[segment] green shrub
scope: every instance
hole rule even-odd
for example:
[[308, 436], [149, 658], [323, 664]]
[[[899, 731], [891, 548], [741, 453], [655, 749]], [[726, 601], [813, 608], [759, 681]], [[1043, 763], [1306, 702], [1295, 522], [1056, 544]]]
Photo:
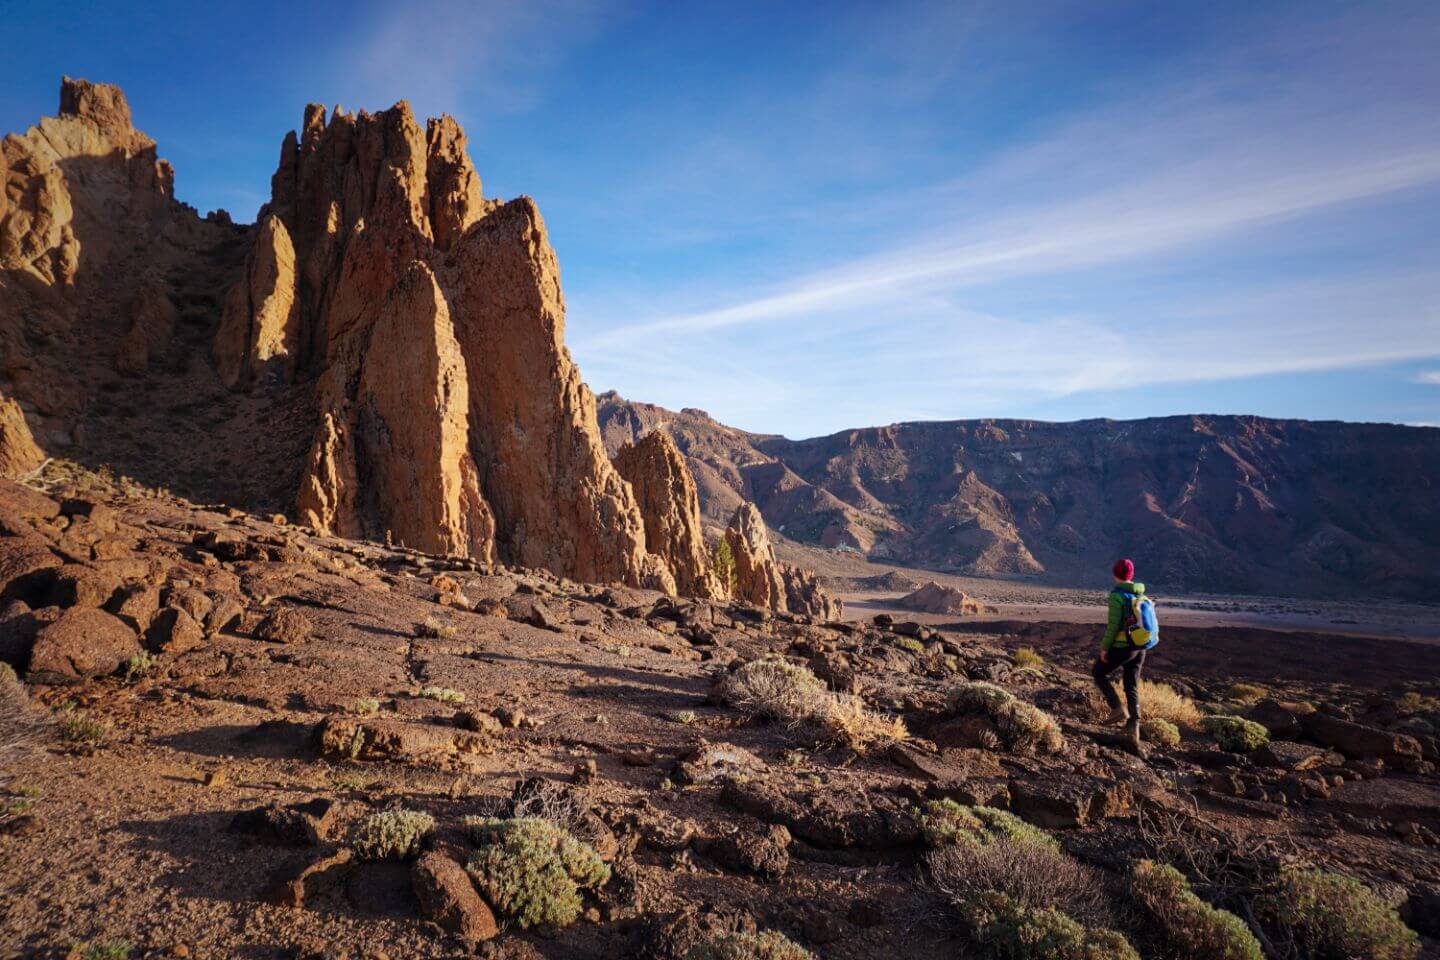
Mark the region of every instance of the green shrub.
[[1214, 738], [1223, 750], [1242, 753], [1253, 751], [1269, 742], [1269, 732], [1263, 725], [1237, 716], [1218, 715], [1203, 718], [1201, 727]]
[[150, 672], [154, 666], [154, 657], [147, 651], [142, 651], [127, 660], [124, 666], [124, 680], [133, 681]]
[[1234, 682], [1227, 687], [1225, 695], [1228, 699], [1248, 704], [1269, 696], [1269, 692], [1265, 687], [1254, 684], [1239, 682]]
[[87, 944], [79, 954], [82, 960], [128, 960], [135, 946], [130, 942], [122, 939], [109, 939]]
[[715, 543], [711, 553], [711, 563], [712, 569], [727, 593], [733, 593], [736, 585], [736, 573], [733, 552], [727, 539], [723, 537]]
[[1014, 665], [1019, 668], [1033, 667], [1037, 668], [1045, 666], [1045, 658], [1032, 647], [1026, 646], [1017, 649], [1012, 658]]
[[370, 815], [362, 822], [352, 838], [352, 846], [363, 860], [404, 860], [419, 855], [424, 840], [434, 828], [436, 822], [432, 816], [421, 811], [402, 809], [394, 809]]
[[813, 955], [777, 931], [762, 931], [754, 934], [736, 932], [716, 936], [691, 948], [685, 955], [684, 960], [815, 960]]
[[522, 928], [548, 923], [565, 926], [580, 916], [583, 905], [581, 891], [598, 889], [608, 881], [611, 872], [595, 850], [552, 821], [536, 818], [503, 819], [468, 817], [465, 822], [470, 838], [481, 846], [465, 866], [489, 904]]
[[1362, 957], [1368, 960], [1414, 960], [1420, 953], [1419, 937], [1401, 921], [1396, 911], [1362, 883], [1348, 876], [1311, 869], [1288, 868], [1281, 872], [1276, 888], [1257, 899], [1256, 907], [1259, 917], [1282, 928], [1298, 947], [1317, 960], [1348, 960]]
[[925, 649], [924, 644], [916, 638], [910, 637], [898, 637], [895, 642], [898, 646], [904, 649], [917, 654], [923, 654]]
[[986, 682], [966, 682], [952, 690], [949, 704], [954, 711], [965, 713], [983, 712], [989, 716], [1003, 745], [1016, 752], [1058, 752], [1064, 748], [1064, 739], [1054, 718], [1038, 708], [1017, 698], [1002, 688]]
[[971, 915], [976, 939], [989, 946], [1002, 960], [1140, 960], [1139, 955], [1122, 935], [1112, 930], [1087, 928], [1063, 912], [1050, 908], [1029, 908], [1021, 906], [1003, 894], [989, 894], [979, 899]]
[[1133, 869], [1131, 879], [1135, 899], [1156, 919], [1170, 944], [1180, 955], [1192, 960], [1264, 960], [1262, 948], [1251, 931], [1238, 916], [1205, 903], [1192, 891], [1186, 878], [1173, 867], [1142, 859]]
[[1181, 735], [1178, 727], [1173, 723], [1167, 720], [1158, 718], [1150, 718], [1141, 720], [1140, 729], [1143, 740], [1171, 749], [1179, 747], [1181, 742]]
[[1058, 842], [1046, 831], [1030, 824], [1009, 812], [985, 806], [964, 806], [948, 798], [926, 802], [922, 807], [920, 819], [922, 833], [928, 845], [935, 847], [956, 843], [971, 843], [985, 845], [1002, 838], [1029, 845], [1036, 845], [1059, 849]]
[[72, 710], [63, 717], [59, 726], [61, 739], [66, 743], [79, 746], [90, 746], [102, 744], [107, 740], [110, 732], [109, 725], [80, 711]]
[[453, 689], [434, 686], [427, 686], [420, 691], [419, 696], [423, 698], [445, 703], [464, 703], [466, 698], [464, 693]]
[[349, 712], [358, 715], [372, 715], [378, 712], [380, 708], [380, 704], [378, 700], [371, 698], [359, 698], [352, 703], [349, 708]]

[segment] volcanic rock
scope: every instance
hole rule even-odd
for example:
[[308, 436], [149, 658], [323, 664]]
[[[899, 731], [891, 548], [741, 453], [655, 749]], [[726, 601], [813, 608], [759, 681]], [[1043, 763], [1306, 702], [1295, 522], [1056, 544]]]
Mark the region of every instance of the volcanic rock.
[[662, 431], [652, 431], [636, 443], [626, 445], [614, 457], [615, 468], [633, 488], [644, 521], [647, 549], [665, 562], [675, 577], [677, 591], [683, 595], [704, 598], [723, 598], [724, 590], [710, 568], [702, 534], [698, 495], [692, 475], [673, 440]]
[[770, 541], [767, 529], [759, 510], [751, 503], [745, 502], [737, 510], [725, 534], [734, 561], [735, 571], [735, 598], [757, 606], [780, 611], [788, 611], [788, 599], [784, 581]]
[[65, 612], [58, 620], [41, 628], [36, 635], [27, 677], [33, 682], [61, 683], [112, 674], [142, 650], [136, 635], [124, 622], [104, 611], [87, 607], [75, 607]]
[[896, 606], [916, 611], [936, 614], [968, 616], [994, 612], [991, 608], [955, 588], [941, 585], [933, 581], [929, 581], [918, 589], [894, 602]]
[[19, 403], [0, 394], [0, 477], [13, 479], [24, 476], [39, 467], [46, 457], [35, 441]]

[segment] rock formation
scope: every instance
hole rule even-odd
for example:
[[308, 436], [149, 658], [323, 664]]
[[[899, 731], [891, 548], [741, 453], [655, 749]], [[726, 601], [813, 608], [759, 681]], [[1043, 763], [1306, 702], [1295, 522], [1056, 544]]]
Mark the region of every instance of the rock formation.
[[959, 590], [931, 581], [895, 601], [896, 606], [911, 610], [936, 614], [971, 616], [994, 611], [989, 607]]
[[14, 479], [30, 473], [44, 461], [44, 454], [35, 442], [18, 402], [0, 395], [0, 477]]
[[711, 570], [703, 538], [696, 485], [682, 455], [669, 436], [662, 431], [652, 431], [637, 442], [625, 445], [614, 457], [614, 463], [621, 476], [632, 485], [644, 520], [647, 550], [664, 560], [674, 575], [678, 592], [684, 595], [710, 599], [723, 598], [724, 590]]
[[86, 269], [98, 268], [116, 254], [123, 238], [110, 219], [134, 223], [166, 207], [173, 188], [173, 172], [168, 163], [157, 158], [155, 142], [132, 127], [129, 107], [118, 87], [67, 78], [62, 81], [59, 117], [45, 118], [23, 135], [8, 135], [0, 145], [6, 171], [5, 191], [0, 197], [0, 269], [20, 271], [48, 285], [74, 283], [83, 259]]
[[753, 503], [745, 502], [738, 508], [725, 535], [733, 557], [735, 569], [735, 597], [747, 602], [779, 611], [809, 615], [829, 620], [839, 618], [841, 606], [824, 592], [813, 573], [777, 560], [762, 516]]
[[302, 374], [316, 375], [319, 421], [296, 503], [302, 520], [350, 536], [389, 536], [410, 546], [553, 570], [578, 579], [623, 582], [674, 591], [676, 583], [663, 561], [647, 552], [641, 511], [600, 444], [593, 400], [563, 345], [564, 308], [555, 256], [536, 207], [527, 197], [504, 204], [484, 200], [460, 127], [449, 117], [432, 120], [423, 131], [405, 103], [375, 115], [307, 108], [301, 134], [287, 136], [244, 280], [231, 291], [213, 353], [223, 381], [241, 387], [266, 379], [280, 385]]
[[4, 470], [23, 474], [43, 461], [41, 451], [110, 464], [144, 482], [271, 512], [293, 506], [297, 519], [327, 532], [396, 542], [423, 550], [552, 571], [578, 580], [616, 582], [713, 598], [721, 589], [708, 573], [692, 481], [678, 455], [655, 463], [644, 512], [600, 440], [594, 400], [564, 346], [564, 305], [556, 257], [535, 204], [526, 197], [507, 203], [485, 199], [460, 126], [447, 116], [420, 126], [404, 103], [374, 115], [307, 107], [301, 129], [284, 137], [269, 201], [252, 227], [237, 227], [223, 211], [202, 218], [172, 197], [173, 171], [131, 121], [130, 107], [118, 88], [67, 78], [61, 85], [60, 114], [3, 143], [5, 189], [0, 194], [0, 394], [24, 405], [1, 404]]

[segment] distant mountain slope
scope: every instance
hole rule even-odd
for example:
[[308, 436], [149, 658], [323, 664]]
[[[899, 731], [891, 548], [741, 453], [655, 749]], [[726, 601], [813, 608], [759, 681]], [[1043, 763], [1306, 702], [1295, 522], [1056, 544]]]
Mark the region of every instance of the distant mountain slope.
[[1422, 599], [1440, 596], [1440, 430], [1386, 425], [1280, 420], [1240, 416], [1184, 416], [1131, 421], [1090, 420], [1064, 424], [1014, 420], [923, 422], [853, 430], [802, 441], [737, 431], [696, 410], [675, 412], [608, 394], [599, 397], [600, 429], [609, 449], [658, 427], [670, 433], [689, 460], [700, 487], [703, 514], [719, 523], [742, 497], [756, 502], [770, 525], [797, 540], [916, 566], [981, 574], [1043, 574], [1056, 579], [1103, 576], [1116, 555], [1135, 557], [1144, 578], [1174, 589], [1293, 594], [1366, 593]]

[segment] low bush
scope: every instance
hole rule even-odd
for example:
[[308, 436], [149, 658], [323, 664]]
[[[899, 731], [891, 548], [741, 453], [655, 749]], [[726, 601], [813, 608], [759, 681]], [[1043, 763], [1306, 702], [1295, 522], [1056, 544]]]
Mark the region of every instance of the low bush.
[[1006, 839], [1029, 845], [1038, 845], [1058, 850], [1058, 843], [1047, 831], [1030, 824], [1011, 813], [991, 807], [962, 805], [948, 798], [926, 802], [921, 809], [920, 821], [923, 836], [930, 846], [936, 847], [954, 843], [972, 843], [984, 845], [1000, 839]]
[[61, 738], [65, 743], [77, 746], [93, 746], [102, 744], [108, 739], [110, 732], [109, 725], [80, 711], [70, 711], [61, 719], [59, 729]]
[[1250, 704], [1269, 696], [1269, 692], [1265, 687], [1254, 684], [1240, 682], [1230, 683], [1226, 690], [1225, 695], [1227, 699], [1244, 704]]
[[424, 621], [416, 625], [414, 629], [414, 635], [419, 638], [446, 639], [454, 638], [457, 634], [456, 628], [447, 622], [435, 617], [427, 617]]
[[1201, 727], [1216, 740], [1221, 749], [1232, 752], [1245, 753], [1255, 750], [1269, 742], [1269, 731], [1261, 724], [1240, 717], [1224, 715], [1205, 717]]
[[154, 668], [154, 657], [147, 651], [142, 651], [127, 660], [122, 671], [125, 681], [133, 681], [149, 673]]
[[1016, 904], [1031, 909], [1050, 907], [1061, 908], [1069, 915], [1096, 924], [1106, 923], [1112, 915], [1112, 906], [1106, 899], [1103, 881], [1096, 871], [1055, 848], [1000, 839], [988, 844], [954, 844], [929, 852], [926, 856], [926, 869], [933, 888], [948, 896], [963, 919], [970, 920], [972, 907], [987, 895], [1001, 893]]
[[721, 677], [717, 692], [725, 702], [747, 713], [763, 718], [789, 723], [798, 723], [814, 715], [830, 694], [825, 684], [808, 669], [778, 657], [766, 657], [752, 661]]
[[916, 638], [910, 637], [898, 637], [895, 641], [896, 645], [913, 653], [919, 654], [923, 654], [925, 650], [925, 646], [921, 641]]
[[779, 721], [803, 731], [810, 739], [824, 743], [840, 743], [862, 752], [878, 744], [906, 738], [908, 734], [901, 720], [884, 716], [870, 710], [859, 697], [833, 693], [808, 669], [777, 657], [767, 657], [747, 663], [720, 678], [716, 692], [725, 702], [757, 717]]
[[1234, 914], [1207, 904], [1194, 893], [1185, 877], [1173, 867], [1142, 859], [1132, 870], [1131, 881], [1134, 897], [1156, 920], [1170, 945], [1181, 955], [1192, 960], [1265, 960], [1261, 946], [1243, 920]]
[[434, 686], [427, 686], [420, 691], [419, 696], [423, 698], [445, 703], [464, 703], [466, 698], [464, 693], [453, 689]]
[[1160, 718], [1146, 718], [1141, 721], [1140, 728], [1143, 740], [1171, 749], [1179, 747], [1181, 742], [1181, 735], [1179, 729], [1173, 722]]
[[839, 744], [863, 753], [880, 744], [887, 744], [906, 739], [909, 735], [902, 719], [878, 713], [868, 708], [859, 696], [832, 694], [827, 697], [821, 710], [806, 721], [811, 738], [818, 742]]
[[1257, 898], [1256, 911], [1262, 921], [1275, 924], [1297, 948], [1316, 960], [1347, 960], [1364, 957], [1368, 960], [1415, 960], [1420, 954], [1419, 936], [1402, 922], [1396, 910], [1359, 881], [1345, 875], [1310, 869], [1289, 868], [1281, 871], [1275, 889]]
[[372, 715], [378, 712], [380, 708], [380, 704], [378, 700], [371, 698], [359, 698], [350, 705], [348, 712], [359, 715]]
[[1014, 665], [1019, 668], [1032, 667], [1043, 667], [1045, 663], [1045, 658], [1032, 647], [1026, 646], [1017, 649], [1012, 658]]
[[950, 708], [961, 713], [983, 713], [988, 715], [1003, 746], [1017, 752], [1056, 753], [1064, 748], [1064, 739], [1057, 722], [1050, 715], [993, 684], [982, 682], [967, 682], [954, 689], [950, 697]]
[[466, 829], [479, 848], [465, 866], [489, 904], [522, 928], [549, 923], [564, 926], [578, 918], [583, 907], [582, 889], [596, 890], [609, 880], [610, 871], [595, 850], [555, 823], [539, 818], [503, 819], [472, 817], [466, 819]]
[[83, 960], [128, 960], [135, 947], [131, 942], [121, 939], [108, 939], [102, 941], [98, 941], [85, 945], [83, 949], [74, 952]]
[[684, 960], [814, 960], [814, 955], [777, 931], [762, 931], [754, 934], [738, 932], [717, 935], [691, 948], [685, 955]]
[[394, 809], [369, 815], [359, 826], [352, 838], [351, 845], [363, 860], [405, 860], [418, 856], [425, 839], [434, 829], [435, 821], [432, 816], [421, 811], [402, 809]]
[[1116, 931], [1103, 928], [1088, 928], [1063, 912], [1049, 907], [1025, 907], [1004, 894], [992, 893], [978, 899], [973, 907], [971, 919], [976, 939], [990, 947], [998, 957], [1008, 960], [1140, 960], [1140, 956], [1124, 937]]
[[1167, 684], [1148, 681], [1141, 679], [1139, 685], [1143, 713], [1151, 718], [1166, 720], [1184, 729], [1199, 729], [1202, 718], [1202, 714], [1194, 702]]

